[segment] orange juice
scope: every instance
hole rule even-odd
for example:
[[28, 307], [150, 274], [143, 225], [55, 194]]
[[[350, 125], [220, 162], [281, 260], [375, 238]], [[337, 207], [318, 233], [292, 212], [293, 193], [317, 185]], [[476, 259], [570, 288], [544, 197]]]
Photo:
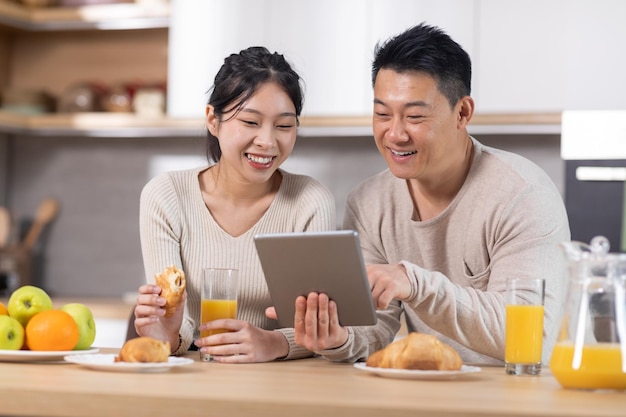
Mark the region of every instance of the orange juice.
[[542, 357], [543, 324], [544, 316], [544, 307], [541, 305], [506, 305], [506, 329], [505, 352], [505, 362], [515, 364], [534, 364], [541, 363]]
[[[219, 319], [229, 318], [236, 319], [237, 304], [237, 300], [216, 300], [202, 299], [201, 304], [201, 322], [203, 323]], [[214, 330], [206, 331], [201, 332], [201, 337], [205, 337], [214, 334], [227, 332], [225, 329], [218, 329]]]
[[580, 365], [574, 370], [574, 343], [556, 343], [550, 361], [550, 369], [557, 380], [564, 388], [597, 389], [626, 389], [626, 373], [623, 368], [622, 355], [619, 343], [603, 343], [583, 345]]

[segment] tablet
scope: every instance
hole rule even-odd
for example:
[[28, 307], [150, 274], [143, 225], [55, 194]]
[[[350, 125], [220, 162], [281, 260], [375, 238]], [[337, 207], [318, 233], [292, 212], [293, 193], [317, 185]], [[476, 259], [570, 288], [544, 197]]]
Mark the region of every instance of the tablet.
[[281, 327], [294, 327], [295, 301], [297, 297], [312, 292], [325, 293], [337, 303], [339, 321], [342, 326], [360, 326], [376, 324], [377, 318], [366, 273], [357, 231], [348, 230], [339, 231], [287, 233], [279, 234], [261, 234], [253, 237], [268, 287]]

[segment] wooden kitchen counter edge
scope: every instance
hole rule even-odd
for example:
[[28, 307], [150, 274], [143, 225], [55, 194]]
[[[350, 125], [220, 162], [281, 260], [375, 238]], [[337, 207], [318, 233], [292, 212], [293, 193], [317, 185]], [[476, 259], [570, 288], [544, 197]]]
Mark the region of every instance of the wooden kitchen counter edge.
[[[190, 366], [174, 368], [169, 372], [151, 374], [96, 371], [72, 364], [14, 363], [0, 362], [0, 414], [15, 416], [25, 415], [42, 416], [50, 415], [83, 417], [112, 415], [133, 417], [163, 415], [188, 417], [214, 415], [242, 416], [246, 415], [265, 416], [372, 416], [529, 416], [574, 417], [623, 416], [626, 393], [587, 392], [562, 389], [549, 373], [535, 377], [515, 377], [506, 375], [502, 367], [484, 367], [481, 373], [456, 380], [439, 381], [387, 379], [367, 374], [348, 364], [332, 363], [322, 359], [307, 359], [292, 361], [235, 365], [196, 362]], [[189, 356], [198, 360], [196, 352]]]

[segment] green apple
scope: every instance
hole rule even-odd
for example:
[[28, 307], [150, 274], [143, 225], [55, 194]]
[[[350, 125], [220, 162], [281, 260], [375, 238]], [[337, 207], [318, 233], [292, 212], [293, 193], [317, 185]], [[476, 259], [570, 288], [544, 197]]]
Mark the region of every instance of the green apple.
[[92, 312], [86, 305], [79, 303], [70, 303], [62, 306], [61, 310], [66, 312], [71, 315], [75, 322], [77, 323], [79, 331], [79, 339], [77, 344], [73, 350], [82, 350], [90, 348], [96, 337], [96, 326]]
[[30, 318], [39, 312], [52, 309], [53, 307], [52, 301], [49, 295], [41, 288], [29, 285], [25, 285], [15, 290], [10, 296], [7, 307], [9, 316], [14, 318], [25, 328]]
[[14, 318], [2, 315], [0, 318], [0, 349], [11, 350], [19, 350], [22, 348], [24, 341], [24, 329], [20, 323]]

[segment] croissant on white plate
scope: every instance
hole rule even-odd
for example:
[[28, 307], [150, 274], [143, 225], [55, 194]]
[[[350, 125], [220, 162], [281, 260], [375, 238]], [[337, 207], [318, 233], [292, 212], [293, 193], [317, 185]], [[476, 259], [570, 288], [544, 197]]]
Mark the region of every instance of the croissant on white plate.
[[153, 363], [167, 362], [170, 355], [171, 349], [170, 343], [167, 341], [164, 342], [150, 337], [136, 337], [125, 342], [119, 353], [115, 358], [115, 362], [130, 362]]
[[386, 347], [373, 353], [367, 358], [366, 365], [370, 367], [403, 369], [416, 370], [460, 370], [463, 363], [457, 351], [450, 346], [442, 342], [435, 336], [416, 332], [412, 332], [405, 337], [390, 344]]

